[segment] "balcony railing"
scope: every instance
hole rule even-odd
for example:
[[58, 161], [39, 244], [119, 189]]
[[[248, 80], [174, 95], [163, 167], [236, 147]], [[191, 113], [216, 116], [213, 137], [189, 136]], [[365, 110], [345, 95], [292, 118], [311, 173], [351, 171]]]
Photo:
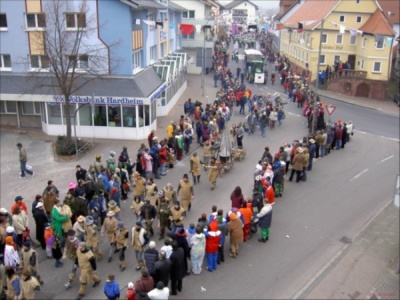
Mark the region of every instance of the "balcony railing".
[[326, 76], [326, 80], [332, 82], [330, 81], [335, 81], [338, 79], [342, 78], [346, 78], [365, 79], [367, 76], [367, 71], [366, 71], [343, 69], [344, 70], [339, 70], [336, 72], [332, 72], [328, 75]]

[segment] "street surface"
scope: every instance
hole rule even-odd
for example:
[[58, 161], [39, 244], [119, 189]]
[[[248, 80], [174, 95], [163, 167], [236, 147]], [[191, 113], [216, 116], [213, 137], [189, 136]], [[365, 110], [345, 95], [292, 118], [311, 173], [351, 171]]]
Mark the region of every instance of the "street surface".
[[[242, 244], [238, 258], [234, 259], [226, 255], [226, 260], [215, 272], [210, 273], [205, 270], [198, 276], [191, 275], [183, 280], [183, 292], [170, 299], [264, 299], [291, 298], [343, 248], [342, 236], [355, 237], [363, 227], [393, 196], [393, 185], [399, 166], [399, 118], [368, 109], [329, 99], [324, 102], [337, 106], [331, 120], [353, 121], [357, 131], [344, 150], [332, 151], [330, 155], [314, 162], [312, 171], [308, 173], [308, 182], [295, 183], [286, 181], [283, 197], [276, 199], [270, 236], [270, 240], [265, 244], [257, 242], [259, 231], [252, 239]], [[43, 191], [48, 179], [53, 179], [63, 198], [69, 182], [75, 180], [75, 162], [54, 162], [51, 153], [51, 143], [31, 135], [1, 132], [1, 206], [10, 207], [16, 195], [24, 195], [29, 208], [35, 194]], [[217, 181], [217, 188], [212, 192], [204, 171], [199, 185], [195, 185], [195, 198], [185, 223], [196, 222], [203, 212], [209, 214], [214, 203], [226, 212], [230, 207], [230, 194], [236, 186], [241, 186], [245, 196], [251, 196], [253, 171], [266, 145], [274, 154], [282, 144], [307, 135], [306, 120], [297, 104], [290, 102], [285, 106], [287, 116], [283, 127], [267, 131], [267, 138], [262, 138], [258, 130], [255, 135], [245, 137], [243, 142], [248, 155], [243, 161], [235, 163], [234, 168]], [[63, 289], [72, 265], [67, 259], [62, 269], [55, 269], [53, 260], [46, 259], [44, 251], [38, 250], [40, 257], [40, 268], [42, 277], [45, 282], [42, 291], [37, 293], [37, 299], [72, 299], [76, 297], [79, 285], [77, 278], [70, 290]], [[103, 259], [99, 264], [98, 273], [104, 283], [109, 272], [113, 271], [122, 288], [139, 278], [139, 272], [134, 271], [135, 263], [133, 252], [130, 247], [126, 252], [128, 266], [125, 272], [119, 272], [117, 254], [110, 264]], [[117, 141], [97, 140], [98, 145], [78, 162], [85, 168], [94, 160], [94, 155], [100, 153], [106, 159], [109, 150], [120, 151], [123, 145], [128, 144], [129, 155], [133, 156], [142, 141]], [[18, 179], [17, 152], [14, 144], [21, 141], [27, 148], [29, 159], [38, 174], [34, 178]], [[183, 174], [189, 171], [188, 156], [166, 175], [155, 183], [161, 188], [170, 181], [175, 187]], [[178, 118], [183, 111], [183, 102], [189, 97], [199, 94], [199, 80], [188, 81], [188, 88], [166, 122]], [[129, 209], [130, 202], [122, 203], [123, 218], [128, 228], [133, 227], [134, 219]], [[104, 299], [102, 285], [94, 289], [88, 286], [86, 299]], [[212, 73], [206, 76], [208, 99], [214, 99], [216, 89], [212, 89]], [[270, 83], [266, 86], [249, 85], [255, 94], [257, 90], [270, 91]], [[230, 124], [243, 121], [236, 108]], [[100, 244], [104, 254], [108, 248], [108, 243], [106, 239]], [[160, 126], [158, 137], [166, 136], [165, 127]], [[280, 85], [275, 84], [273, 91], [284, 92]], [[34, 223], [30, 215], [31, 232], [34, 236]], [[229, 68], [236, 70], [236, 64], [231, 62]], [[229, 239], [224, 246], [228, 254]], [[162, 246], [156, 237], [157, 249]]]

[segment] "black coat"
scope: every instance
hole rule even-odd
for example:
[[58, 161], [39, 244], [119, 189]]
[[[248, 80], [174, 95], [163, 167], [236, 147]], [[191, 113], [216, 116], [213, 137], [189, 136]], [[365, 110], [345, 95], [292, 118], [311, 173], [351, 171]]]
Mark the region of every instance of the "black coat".
[[146, 267], [150, 275], [152, 275], [154, 271], [154, 267], [156, 262], [159, 258], [159, 254], [157, 250], [155, 249], [149, 248], [145, 250], [144, 254], [144, 258], [146, 265]]
[[185, 260], [184, 254], [184, 250], [180, 247], [174, 249], [173, 250], [170, 257], [171, 265], [170, 272], [170, 276], [171, 280], [182, 280], [185, 274], [184, 260]]
[[46, 214], [44, 210], [40, 209], [35, 209], [33, 216], [36, 224], [36, 239], [42, 244], [40, 245], [45, 245], [44, 233], [45, 227], [45, 223], [48, 223], [48, 219]]
[[164, 259], [156, 262], [154, 266], [153, 274], [151, 274], [153, 277], [155, 285], [160, 281], [164, 282], [164, 286], [168, 286], [169, 281], [170, 277], [171, 267], [171, 263], [170, 259]]
[[175, 238], [180, 248], [181, 247], [183, 249], [184, 253], [185, 260], [186, 259], [190, 258], [190, 248], [187, 240], [186, 235], [182, 236], [175, 234]]

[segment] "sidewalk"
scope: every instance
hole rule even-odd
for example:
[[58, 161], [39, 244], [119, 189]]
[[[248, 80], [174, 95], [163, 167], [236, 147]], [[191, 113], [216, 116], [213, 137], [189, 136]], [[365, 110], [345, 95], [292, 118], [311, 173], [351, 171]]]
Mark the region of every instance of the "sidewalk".
[[304, 287], [302, 291], [295, 296], [294, 299], [399, 299], [399, 276], [398, 272], [399, 252], [399, 209], [393, 206], [393, 200], [371, 220], [355, 239], [352, 243], [346, 244], [339, 255], [326, 265], [326, 268], [321, 270], [320, 276], [314, 278]]

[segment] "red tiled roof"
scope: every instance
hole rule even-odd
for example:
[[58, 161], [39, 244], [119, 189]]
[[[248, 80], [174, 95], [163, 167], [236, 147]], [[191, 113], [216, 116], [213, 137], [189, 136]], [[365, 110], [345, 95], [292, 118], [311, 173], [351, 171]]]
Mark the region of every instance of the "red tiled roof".
[[293, 28], [297, 28], [299, 22], [303, 23], [303, 29], [312, 29], [316, 27], [320, 22], [323, 19], [329, 14], [340, 1], [338, 0], [322, 0], [324, 1], [316, 0], [306, 0], [289, 18], [284, 24], [285, 27]]
[[372, 16], [368, 19], [365, 24], [358, 29], [362, 31], [369, 34], [373, 34], [389, 36], [394, 36], [395, 34], [390, 23], [380, 9], [377, 9]]
[[398, 24], [400, 23], [400, 1], [396, 0], [378, 0], [378, 2], [384, 14], [387, 18], [389, 22], [391, 25]]

